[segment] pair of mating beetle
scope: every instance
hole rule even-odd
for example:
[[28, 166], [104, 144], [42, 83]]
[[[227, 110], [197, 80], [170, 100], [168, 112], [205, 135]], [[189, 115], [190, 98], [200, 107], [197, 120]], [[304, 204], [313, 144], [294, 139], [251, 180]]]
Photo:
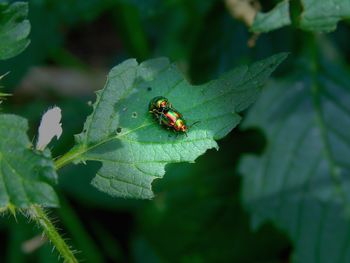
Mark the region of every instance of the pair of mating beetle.
[[[172, 105], [167, 98], [161, 96], [157, 96], [150, 101], [149, 106], [149, 112], [152, 113], [159, 122], [159, 124], [164, 126], [172, 130], [177, 133], [184, 133], [187, 137], [187, 132], [189, 128], [186, 124], [186, 123], [181, 113], [178, 112]], [[195, 123], [191, 125], [191, 126], [195, 124]]]

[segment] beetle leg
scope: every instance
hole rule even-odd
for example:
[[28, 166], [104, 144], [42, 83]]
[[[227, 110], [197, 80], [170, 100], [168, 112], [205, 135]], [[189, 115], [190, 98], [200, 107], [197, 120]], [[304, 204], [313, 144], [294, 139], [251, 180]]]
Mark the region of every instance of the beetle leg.
[[159, 123], [161, 126], [162, 122], [162, 116], [165, 114], [161, 113], [160, 114], [159, 118], [158, 116], [159, 120]]

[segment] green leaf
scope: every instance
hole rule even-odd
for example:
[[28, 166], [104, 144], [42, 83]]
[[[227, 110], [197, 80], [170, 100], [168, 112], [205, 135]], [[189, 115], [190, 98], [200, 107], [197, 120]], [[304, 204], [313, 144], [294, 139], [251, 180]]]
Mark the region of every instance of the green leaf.
[[323, 1], [315, 0], [302, 0], [303, 11], [300, 18], [300, 27], [305, 30], [314, 31], [323, 31], [328, 32], [336, 30], [337, 23], [341, 20], [350, 18], [350, 1], [346, 0], [321, 0]]
[[287, 231], [294, 244], [294, 262], [302, 263], [325, 262], [350, 262], [350, 245], [348, 231], [350, 227], [349, 207], [350, 167], [350, 105], [349, 72], [328, 61], [325, 63], [315, 62], [309, 69], [299, 65], [299, 71], [284, 79], [272, 82], [267, 87], [258, 101], [252, 108], [244, 122], [244, 127], [259, 127], [267, 137], [267, 145], [262, 157], [250, 156], [243, 159], [240, 170], [243, 175], [243, 200], [245, 205], [252, 214], [252, 222], [254, 227], [261, 225], [264, 221], [271, 220], [281, 228]]
[[6, 208], [12, 205], [18, 208], [27, 208], [33, 204], [37, 204], [50, 207], [58, 206], [57, 197], [51, 185], [57, 181], [57, 176], [55, 172], [53, 162], [48, 151], [42, 152], [38, 152], [31, 149], [31, 144], [26, 134], [28, 127], [27, 121], [24, 119], [15, 115], [1, 114], [0, 119], [0, 208]]
[[289, 0], [284, 0], [278, 4], [270, 11], [266, 13], [260, 13], [262, 12], [257, 13], [252, 26], [251, 29], [254, 32], [268, 32], [282, 27], [291, 24], [290, 16], [289, 11]]
[[[298, 27], [304, 30], [309, 31], [330, 32], [335, 30], [339, 21], [350, 18], [350, 2], [347, 0], [301, 0], [302, 9], [297, 20]], [[258, 13], [254, 21], [251, 30], [255, 32], [267, 32], [291, 24], [289, 6], [289, 0], [284, 0], [279, 3], [268, 13]]]
[[29, 44], [30, 40], [27, 38], [30, 32], [30, 24], [27, 19], [28, 11], [28, 3], [21, 2], [17, 2], [10, 5], [6, 3], [0, 3], [0, 60], [8, 59], [17, 55], [23, 51]]
[[[155, 59], [138, 64], [135, 59], [128, 60], [113, 68], [109, 74], [107, 82], [104, 89], [98, 92], [93, 112], [86, 121], [83, 132], [77, 136], [77, 146], [65, 157], [56, 163], [58, 168], [70, 161], [86, 161], [90, 160], [102, 162], [102, 166], [91, 183], [102, 191], [115, 196], [138, 198], [153, 198], [151, 187], [153, 180], [162, 177], [165, 172], [165, 165], [169, 163], [186, 162], [194, 162], [196, 158], [210, 148], [218, 148], [215, 139], [220, 139], [228, 133], [239, 123], [241, 118], [238, 114], [252, 104], [258, 96], [261, 86], [278, 65], [286, 58], [286, 54], [279, 54], [254, 64], [250, 67], [242, 66], [226, 74], [219, 79], [200, 86], [191, 86], [183, 77], [174, 64], [170, 64], [167, 59]], [[174, 132], [162, 128], [152, 117], [148, 110], [148, 104], [152, 98], [161, 95], [167, 97], [183, 115], [189, 125], [199, 120], [201, 122], [195, 126], [191, 127], [187, 138], [184, 134], [176, 136]]]

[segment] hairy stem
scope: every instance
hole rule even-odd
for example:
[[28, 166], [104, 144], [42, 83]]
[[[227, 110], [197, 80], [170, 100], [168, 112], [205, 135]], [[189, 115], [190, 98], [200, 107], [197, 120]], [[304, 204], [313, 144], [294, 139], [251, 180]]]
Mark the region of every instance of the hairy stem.
[[41, 207], [36, 205], [32, 205], [29, 209], [29, 214], [31, 218], [32, 219], [37, 223], [38, 223], [43, 230], [45, 234], [48, 238], [51, 241], [58, 251], [63, 258], [65, 263], [66, 262], [73, 263], [78, 263], [78, 261], [75, 257], [72, 251], [65, 241], [63, 239], [54, 226], [50, 220], [47, 215]]

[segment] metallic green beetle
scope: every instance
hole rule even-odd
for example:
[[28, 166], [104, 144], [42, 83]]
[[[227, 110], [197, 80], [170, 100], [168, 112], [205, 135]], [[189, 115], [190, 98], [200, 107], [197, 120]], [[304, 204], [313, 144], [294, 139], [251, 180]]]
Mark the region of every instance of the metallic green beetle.
[[152, 99], [149, 104], [149, 111], [152, 113], [160, 113], [164, 111], [165, 109], [172, 108], [172, 106], [169, 102], [167, 98], [161, 96], [157, 96]]
[[186, 124], [186, 122], [183, 117], [179, 112], [172, 108], [170, 109], [166, 109], [159, 117], [161, 124], [172, 129], [176, 132], [182, 132], [186, 134], [187, 135], [188, 128]]
[[159, 122], [159, 124], [164, 126], [178, 133], [180, 132], [185, 133], [186, 137], [187, 135], [188, 127], [181, 113], [178, 112], [172, 105], [167, 98], [160, 96], [159, 96], [152, 99], [149, 105], [149, 112], [153, 114]]

